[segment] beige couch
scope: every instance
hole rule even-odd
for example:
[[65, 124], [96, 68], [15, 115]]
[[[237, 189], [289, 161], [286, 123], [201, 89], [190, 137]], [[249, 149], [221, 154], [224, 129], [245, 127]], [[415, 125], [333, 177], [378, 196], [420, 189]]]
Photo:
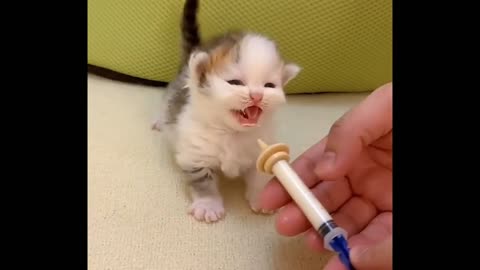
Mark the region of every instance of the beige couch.
[[[243, 185], [234, 181], [223, 183], [222, 190], [225, 195], [227, 214], [225, 220], [215, 224], [198, 223], [186, 214], [188, 199], [180, 179], [181, 175], [173, 163], [160, 134], [149, 129], [156, 112], [164, 89], [119, 83], [89, 75], [88, 80], [88, 266], [90, 270], [134, 270], [138, 269], [153, 270], [180, 270], [184, 269], [207, 270], [280, 270], [321, 269], [331, 254], [317, 254], [307, 250], [302, 237], [284, 238], [275, 232], [274, 216], [258, 216], [252, 213], [243, 199]], [[288, 96], [289, 103], [279, 114], [279, 141], [289, 144], [294, 158], [326, 134], [331, 124], [348, 109], [359, 102], [366, 94], [325, 94], [294, 96]]]

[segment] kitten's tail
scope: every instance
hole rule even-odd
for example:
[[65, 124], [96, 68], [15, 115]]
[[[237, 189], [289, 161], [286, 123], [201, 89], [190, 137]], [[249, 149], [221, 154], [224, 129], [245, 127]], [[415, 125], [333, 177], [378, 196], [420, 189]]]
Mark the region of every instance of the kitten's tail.
[[199, 5], [198, 0], [186, 0], [184, 5], [182, 19], [181, 23], [182, 37], [182, 65], [187, 63], [190, 55], [195, 48], [200, 45], [200, 37], [198, 29], [197, 17], [198, 5]]

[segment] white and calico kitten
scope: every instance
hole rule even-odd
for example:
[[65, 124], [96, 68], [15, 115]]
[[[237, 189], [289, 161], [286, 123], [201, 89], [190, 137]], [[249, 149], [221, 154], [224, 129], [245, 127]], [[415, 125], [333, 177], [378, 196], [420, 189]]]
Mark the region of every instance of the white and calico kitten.
[[246, 197], [252, 210], [259, 212], [258, 195], [270, 177], [256, 171], [255, 164], [259, 151], [256, 141], [260, 138], [268, 142], [273, 142], [273, 114], [280, 105], [286, 102], [283, 87], [300, 72], [300, 68], [294, 63], [285, 63], [273, 41], [261, 35], [252, 33], [228, 33], [201, 46], [196, 17], [199, 2], [195, 0], [187, 0], [184, 7], [182, 22], [183, 54], [182, 67], [176, 79], [168, 85], [162, 116], [152, 127], [164, 132], [173, 149], [177, 163], [184, 173], [189, 187], [192, 201], [188, 211], [199, 221], [214, 222], [222, 218], [225, 213], [222, 196], [217, 187], [220, 174], [229, 178], [243, 177], [246, 183]]

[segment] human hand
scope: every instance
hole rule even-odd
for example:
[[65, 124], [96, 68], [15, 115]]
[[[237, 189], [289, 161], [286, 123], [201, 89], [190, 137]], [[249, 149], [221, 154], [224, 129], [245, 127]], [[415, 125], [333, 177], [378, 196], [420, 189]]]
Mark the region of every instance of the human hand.
[[[337, 224], [348, 232], [352, 263], [356, 269], [392, 269], [392, 263], [392, 83], [380, 87], [370, 94], [366, 99], [335, 122], [327, 136], [300, 156], [292, 163], [292, 167], [330, 213]], [[275, 210], [283, 207], [276, 217], [276, 228], [279, 233], [286, 236], [293, 236], [305, 232], [307, 245], [314, 250], [324, 251], [323, 243], [321, 238], [279, 182], [275, 178], [266, 185], [261, 195], [262, 209]], [[327, 263], [326, 270], [345, 269], [336, 255]]]

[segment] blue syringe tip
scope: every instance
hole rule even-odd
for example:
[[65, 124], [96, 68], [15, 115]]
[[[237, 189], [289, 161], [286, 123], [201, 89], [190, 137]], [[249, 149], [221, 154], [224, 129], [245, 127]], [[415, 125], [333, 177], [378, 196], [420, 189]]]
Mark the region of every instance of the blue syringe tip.
[[341, 262], [346, 266], [348, 270], [354, 270], [354, 268], [350, 260], [348, 244], [346, 240], [342, 235], [338, 235], [331, 240], [330, 244], [331, 246], [339, 256]]

